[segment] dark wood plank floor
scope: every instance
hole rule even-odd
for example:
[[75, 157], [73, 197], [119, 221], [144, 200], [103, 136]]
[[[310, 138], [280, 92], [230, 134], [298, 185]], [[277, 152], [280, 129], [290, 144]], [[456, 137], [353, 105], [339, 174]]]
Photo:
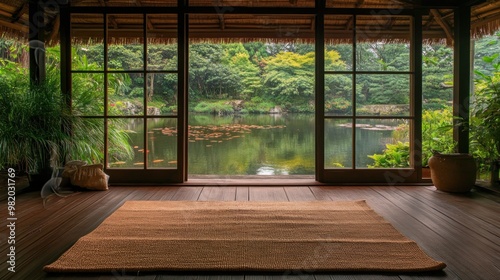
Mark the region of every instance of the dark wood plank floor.
[[[0, 279], [152, 279], [260, 280], [293, 279], [301, 280], [372, 279], [500, 279], [500, 200], [498, 196], [477, 190], [465, 195], [450, 194], [437, 191], [432, 187], [339, 187], [317, 186], [304, 187], [254, 186], [174, 186], [172, 187], [112, 187], [108, 192], [85, 192], [63, 198], [52, 197], [44, 207], [38, 193], [29, 193], [17, 196], [16, 249], [16, 272], [12, 273], [7, 270], [6, 258], [8, 233], [4, 222], [1, 233], [2, 246]], [[148, 274], [117, 271], [96, 275], [53, 274], [49, 275], [42, 271], [43, 266], [54, 261], [82, 236], [91, 231], [127, 200], [161, 200], [292, 201], [315, 200], [357, 200], [364, 199], [377, 212], [390, 222], [402, 233], [417, 242], [427, 254], [434, 258], [445, 262], [448, 266], [443, 272], [436, 273], [399, 275], [391, 274], [319, 274], [300, 272], [273, 275], [255, 274], [214, 274], [210, 275], [194, 274]], [[6, 206], [1, 211], [6, 213]]]

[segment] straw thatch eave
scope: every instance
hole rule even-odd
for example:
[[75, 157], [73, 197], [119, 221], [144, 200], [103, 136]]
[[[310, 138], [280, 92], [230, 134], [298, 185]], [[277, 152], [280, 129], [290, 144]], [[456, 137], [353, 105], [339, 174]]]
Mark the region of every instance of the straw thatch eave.
[[[190, 14], [190, 37], [192, 41], [241, 42], [256, 40], [272, 41], [276, 42], [291, 41], [314, 42], [315, 17], [311, 14], [301, 13], [305, 9], [314, 8], [314, 0], [215, 0], [190, 0], [190, 6], [197, 8], [207, 7], [212, 13]], [[374, 18], [359, 16], [356, 21], [357, 30], [367, 30], [366, 36], [358, 36], [357, 40], [364, 41], [373, 40], [391, 42], [409, 41], [409, 17], [399, 16], [394, 10], [430, 7], [428, 14], [423, 14], [423, 39], [428, 42], [446, 42], [451, 45], [453, 38], [453, 6], [461, 3], [476, 4], [471, 10], [471, 33], [474, 38], [490, 35], [500, 29], [500, 1], [468, 0], [459, 1], [399, 0], [337, 0], [335, 1], [326, 1], [326, 7], [346, 9], [385, 9], [393, 15], [377, 21], [377, 36], [369, 32], [373, 27]], [[0, 35], [27, 42], [29, 30], [28, 14], [29, 0], [16, 0], [10, 1], [0, 0]], [[92, 7], [143, 7], [153, 9], [157, 7], [175, 7], [178, 0], [71, 0], [70, 4], [73, 10]], [[117, 42], [135, 41], [142, 33], [142, 19], [131, 15], [124, 14], [112, 16], [108, 19], [109, 27]], [[147, 19], [147, 31], [149, 40], [157, 42], [170, 42], [175, 40], [177, 23], [175, 14], [164, 15], [150, 15]], [[70, 22], [74, 28], [73, 35], [81, 41], [91, 39], [95, 41], [102, 37], [102, 19], [96, 19], [95, 15], [87, 13], [73, 16]], [[342, 15], [333, 17], [327, 15], [325, 21], [325, 40], [338, 43], [352, 41], [352, 16]], [[44, 23], [46, 40], [50, 45], [58, 42], [59, 19], [57, 7], [51, 6], [46, 8]], [[285, 9], [297, 8], [297, 14], [290, 15], [282, 14], [268, 14], [252, 13], [244, 14], [230, 12], [241, 7], [257, 9], [271, 7]], [[214, 8], [214, 3], [220, 6]]]

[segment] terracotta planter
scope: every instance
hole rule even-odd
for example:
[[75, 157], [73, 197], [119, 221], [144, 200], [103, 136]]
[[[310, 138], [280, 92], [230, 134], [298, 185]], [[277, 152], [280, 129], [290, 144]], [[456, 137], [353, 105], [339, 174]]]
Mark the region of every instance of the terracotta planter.
[[448, 192], [469, 192], [474, 185], [476, 178], [476, 165], [473, 157], [468, 154], [434, 154], [429, 160], [428, 164], [431, 170], [431, 178], [433, 183], [438, 190]]

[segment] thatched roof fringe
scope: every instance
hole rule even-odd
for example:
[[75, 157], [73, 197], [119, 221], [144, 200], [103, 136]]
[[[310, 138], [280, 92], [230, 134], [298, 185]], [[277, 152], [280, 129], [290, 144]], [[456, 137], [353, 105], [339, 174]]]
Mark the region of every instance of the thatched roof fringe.
[[[252, 42], [275, 43], [297, 43], [314, 44], [314, 38], [297, 38], [289, 37], [273, 38], [251, 37], [238, 38], [230, 37], [223, 38], [190, 38], [189, 43], [247, 43]], [[75, 45], [100, 44], [103, 44], [103, 39], [93, 38], [74, 38], [71, 43]], [[362, 43], [374, 42], [383, 43], [408, 44], [408, 40], [406, 39], [395, 38], [389, 39], [380, 39], [368, 41], [369, 40], [359, 41]], [[125, 45], [130, 44], [141, 44], [144, 42], [136, 38], [132, 39], [122, 38], [114, 39], [109, 42], [111, 44]], [[177, 43], [177, 38], [148, 38], [148, 44], [173, 44]], [[348, 44], [352, 44], [352, 39], [348, 38], [333, 38], [329, 39], [325, 39], [325, 44], [329, 45]], [[424, 38], [424, 44], [445, 44], [447, 39], [434, 37], [435, 38]]]
[[496, 19], [480, 25], [478, 24], [473, 24], [471, 27], [471, 33], [473, 38], [476, 39], [486, 36], [493, 35], [498, 32], [500, 32], [500, 19]]
[[26, 33], [3, 26], [0, 25], [0, 37], [4, 38], [13, 39], [21, 41], [25, 41], [27, 42], [28, 33]]
[[[189, 15], [190, 38], [193, 42], [197, 41], [226, 42], [249, 42], [254, 40], [269, 42], [314, 42], [315, 15], [309, 13], [285, 14], [261, 14], [257, 8], [254, 13], [245, 14], [233, 13], [193, 13]], [[353, 27], [358, 30], [358, 42], [403, 42], [409, 40], [411, 21], [411, 16], [397, 14], [400, 8], [412, 9], [411, 1], [379, 0], [339, 0], [337, 1], [327, 1], [327, 7], [338, 8], [363, 9], [365, 14], [357, 15], [355, 28], [353, 14], [325, 15], [325, 41], [334, 43], [351, 43]], [[111, 7], [136, 7], [139, 14], [129, 14], [125, 12], [121, 14], [109, 14], [108, 19], [109, 36], [114, 38], [109, 43], [116, 44], [141, 43], [143, 33], [141, 7], [175, 7], [178, 0], [153, 0], [133, 1], [111, 0], [107, 1], [95, 0], [71, 1], [71, 5], [77, 12], [79, 7], [99, 7], [103, 5]], [[28, 18], [25, 7], [26, 0], [14, 0], [5, 2], [0, 1], [0, 35], [28, 42]], [[500, 27], [500, 1], [490, 0], [472, 7], [471, 14], [471, 34], [474, 39], [495, 33]], [[431, 10], [429, 15], [423, 15], [423, 36], [425, 42], [443, 42], [444, 37], [452, 45], [454, 13], [452, 9], [436, 9]], [[150, 13], [146, 17], [148, 42], [169, 43], [177, 36], [177, 17], [176, 13], [164, 14]], [[82, 11], [71, 15], [72, 36], [81, 38], [81, 43], [88, 39], [103, 37], [103, 14], [86, 13]], [[313, 7], [315, 2], [311, 0], [296, 1], [286, 0], [225, 0], [216, 2], [221, 7], [252, 7], [256, 8], [271, 7]], [[46, 36], [49, 47], [59, 43], [57, 11], [47, 11], [45, 20], [47, 24]], [[190, 5], [194, 7], [198, 6], [202, 8], [213, 7], [213, 0], [190, 0]], [[387, 14], [366, 14], [367, 8], [382, 8]]]

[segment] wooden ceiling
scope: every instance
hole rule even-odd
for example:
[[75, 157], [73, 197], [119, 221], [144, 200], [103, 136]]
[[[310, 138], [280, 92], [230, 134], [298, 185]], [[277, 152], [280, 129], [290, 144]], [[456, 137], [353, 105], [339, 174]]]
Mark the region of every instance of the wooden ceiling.
[[[453, 7], [460, 3], [477, 5], [472, 6], [471, 19], [472, 36], [478, 37], [492, 33], [500, 28], [500, 1], [468, 0], [461, 1], [397, 0], [326, 0], [326, 8], [338, 8], [341, 13], [355, 9], [386, 9], [387, 13], [369, 13], [357, 16], [355, 20], [352, 15], [325, 15], [326, 39], [345, 41], [351, 40], [353, 26], [355, 21], [359, 40], [408, 40], [410, 33], [410, 17], [401, 14], [401, 9], [411, 9], [420, 7], [429, 8], [423, 18], [423, 30], [424, 40], [453, 42]], [[314, 38], [315, 17], [312, 13], [315, 0], [188, 0], [193, 12], [189, 16], [190, 38], [202, 40], [252, 40], [256, 39], [287, 40], [310, 40]], [[129, 7], [148, 7], [156, 12], [165, 10], [165, 14], [148, 14], [146, 19], [148, 38], [159, 40], [176, 37], [177, 14], [168, 14], [168, 7], [177, 7], [177, 0], [74, 0], [69, 3], [76, 10], [88, 7]], [[28, 18], [29, 0], [0, 0], [0, 33], [15, 38], [26, 40], [28, 35]], [[143, 30], [142, 25], [143, 21], [142, 16], [122, 13], [108, 15], [108, 32], [111, 37], [124, 40], [141, 37]], [[72, 14], [73, 35], [79, 38], [102, 37], [103, 16], [86, 13]], [[47, 41], [57, 42], [59, 25], [57, 0], [47, 1], [45, 22]], [[284, 14], [277, 11], [285, 9], [294, 14]]]

